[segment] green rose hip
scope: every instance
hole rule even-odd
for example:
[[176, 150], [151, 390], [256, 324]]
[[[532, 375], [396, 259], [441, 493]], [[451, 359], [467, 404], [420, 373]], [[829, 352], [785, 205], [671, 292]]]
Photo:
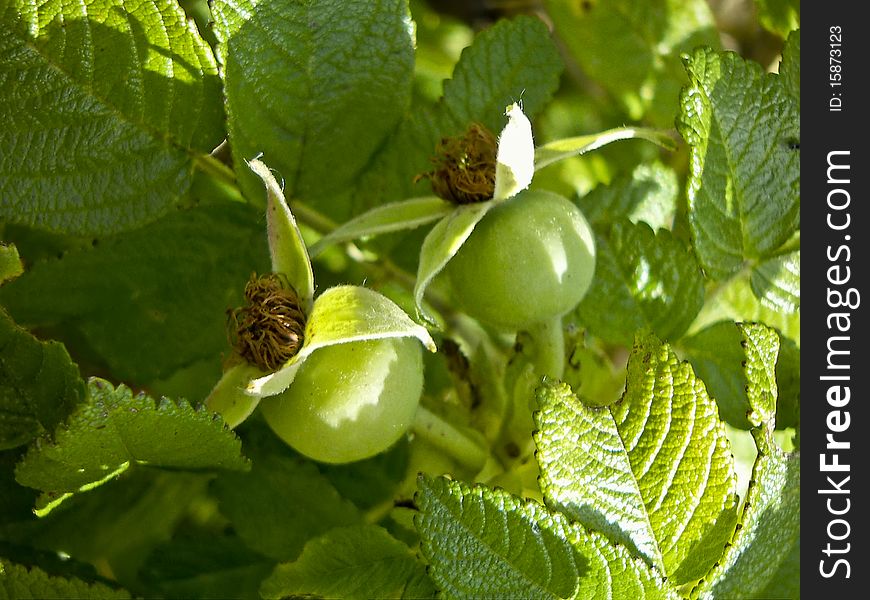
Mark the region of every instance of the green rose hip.
[[423, 368], [420, 344], [415, 338], [393, 338], [333, 345], [318, 349], [303, 364], [290, 387], [282, 393], [262, 400], [260, 406], [267, 422], [277, 435], [299, 452], [318, 461], [333, 463], [346, 463], [370, 457], [387, 449], [399, 439], [410, 427], [422, 392]]
[[491, 209], [477, 225], [472, 234], [446, 266], [444, 273], [450, 283], [456, 301], [467, 314], [491, 325], [513, 330], [561, 316], [578, 304], [591, 284], [595, 265], [594, 237], [586, 220], [578, 208], [565, 197], [546, 191], [526, 190]]

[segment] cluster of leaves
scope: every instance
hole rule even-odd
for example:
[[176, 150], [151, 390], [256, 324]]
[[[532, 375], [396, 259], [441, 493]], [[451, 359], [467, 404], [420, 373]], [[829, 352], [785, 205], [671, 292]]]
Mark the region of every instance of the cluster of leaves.
[[[799, 263], [799, 14], [795, 1], [757, 0], [759, 22], [784, 42], [772, 73], [751, 57], [721, 50], [717, 22], [705, 0], [542, 2], [536, 7], [553, 27], [530, 15], [501, 18], [479, 33], [415, 0], [244, 0], [183, 3], [202, 25], [199, 31], [175, 0], [99, 0], [75, 5], [55, 0], [0, 0], [0, 325], [0, 597], [409, 597], [799, 597]], [[540, 139], [569, 138], [630, 122], [677, 129], [681, 140], [677, 153], [632, 141], [541, 169], [532, 185], [570, 195], [594, 228], [597, 252], [593, 286], [565, 319], [565, 381], [540, 380], [534, 340], [493, 331], [451, 311], [449, 294], [434, 279], [426, 290], [414, 289], [423, 230], [403, 231], [327, 248], [314, 261], [319, 286], [347, 283], [374, 287], [411, 313], [420, 300], [442, 329], [431, 329], [440, 352], [426, 357], [426, 388], [413, 435], [377, 457], [337, 467], [308, 461], [277, 440], [256, 413], [234, 431], [201, 404], [223, 370], [226, 309], [240, 304], [250, 272], [269, 272], [262, 180], [246, 166], [257, 155], [276, 172], [309, 244], [368, 210], [429, 192], [430, 155], [440, 138], [461, 133], [472, 121], [499, 132], [505, 107], [521, 99]], [[556, 143], [538, 148], [537, 166], [560, 154]]]

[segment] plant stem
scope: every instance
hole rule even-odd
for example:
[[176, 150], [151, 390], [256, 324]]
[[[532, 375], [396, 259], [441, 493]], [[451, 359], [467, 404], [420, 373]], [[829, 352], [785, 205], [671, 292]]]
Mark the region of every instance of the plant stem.
[[561, 316], [550, 320], [532, 325], [526, 330], [530, 337], [534, 346], [532, 355], [535, 368], [538, 375], [544, 375], [556, 379], [562, 379], [565, 368], [565, 342]]
[[413, 432], [422, 439], [445, 452], [458, 463], [477, 471], [485, 464], [488, 456], [488, 451], [465, 433], [455, 426], [422, 406], [418, 406], [412, 427]]

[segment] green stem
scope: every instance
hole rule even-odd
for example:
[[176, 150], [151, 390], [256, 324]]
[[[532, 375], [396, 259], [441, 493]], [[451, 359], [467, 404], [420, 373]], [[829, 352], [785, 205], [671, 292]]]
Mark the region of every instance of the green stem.
[[538, 375], [544, 375], [556, 379], [562, 379], [565, 368], [565, 343], [561, 317], [557, 317], [547, 321], [535, 324], [526, 329], [532, 341], [533, 347], [534, 365]]
[[413, 432], [419, 437], [445, 452], [458, 463], [477, 471], [485, 464], [488, 456], [488, 451], [465, 433], [455, 426], [422, 406], [418, 406], [412, 427]]

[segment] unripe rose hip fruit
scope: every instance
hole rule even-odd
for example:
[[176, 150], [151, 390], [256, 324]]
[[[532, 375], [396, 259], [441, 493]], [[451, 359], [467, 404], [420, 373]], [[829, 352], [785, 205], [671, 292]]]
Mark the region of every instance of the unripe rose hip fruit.
[[416, 338], [396, 338], [339, 344], [318, 349], [303, 364], [290, 387], [282, 394], [262, 399], [260, 406], [266, 421], [279, 437], [302, 454], [321, 462], [344, 463], [368, 458], [385, 450], [398, 440], [410, 427], [422, 392], [423, 368], [420, 344]]
[[552, 192], [533, 190], [526, 190], [492, 208], [478, 224], [468, 239], [446, 266], [444, 272], [450, 283], [455, 298], [463, 311], [483, 322], [506, 329], [515, 330], [565, 314], [580, 302], [591, 284], [595, 266], [594, 236], [586, 220], [578, 208], [566, 198]]

